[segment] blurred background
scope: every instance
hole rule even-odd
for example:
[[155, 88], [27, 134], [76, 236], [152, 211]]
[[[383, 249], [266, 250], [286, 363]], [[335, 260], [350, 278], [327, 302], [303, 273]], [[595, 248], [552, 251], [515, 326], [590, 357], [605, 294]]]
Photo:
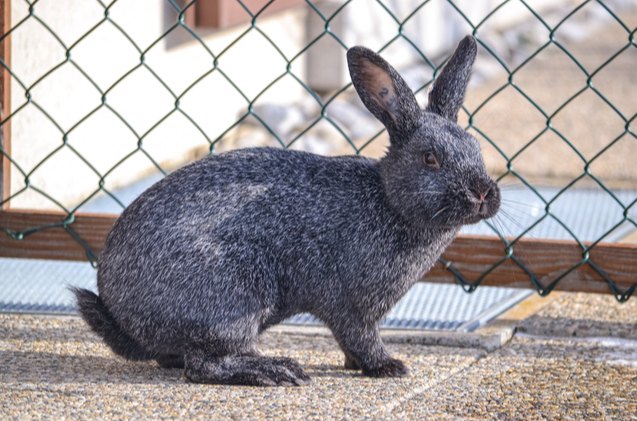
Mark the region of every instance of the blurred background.
[[[285, 1], [227, 1], [174, 2], [121, 0], [113, 2], [65, 0], [12, 3], [12, 117], [13, 159], [27, 175], [31, 186], [48, 193], [49, 199], [30, 187], [12, 199], [12, 208], [59, 208], [100, 211], [101, 207], [82, 208], [88, 197], [105, 196], [161, 170], [169, 171], [209, 152], [249, 146], [280, 146], [332, 155], [357, 153], [381, 157], [388, 141], [380, 126], [362, 106], [349, 83], [345, 60], [346, 47], [361, 44], [378, 51], [402, 73], [410, 86], [419, 91], [422, 105], [435, 70], [464, 35], [474, 33], [482, 43], [465, 109], [472, 115], [471, 129], [480, 140], [490, 171], [496, 175], [506, 174], [509, 161], [520, 175], [537, 184], [562, 186], [582, 174], [584, 164], [620, 135], [609, 151], [590, 164], [589, 170], [610, 188], [634, 187], [637, 156], [634, 133], [625, 131], [626, 122], [636, 114], [637, 51], [632, 40], [637, 19], [636, 2], [624, 0], [603, 1], [537, 0], [527, 2], [494, 0], [466, 1]], [[25, 177], [12, 177], [12, 194], [25, 188]], [[255, 14], [268, 5], [252, 25], [249, 12]], [[122, 210], [116, 201], [103, 210]], [[462, 114], [462, 123], [468, 125], [467, 113]]]
[[[494, 220], [464, 229], [464, 233], [593, 241], [635, 241], [637, 186], [635, 118], [637, 111], [637, 47], [635, 41], [637, 2], [629, 0], [584, 1], [580, 0], [401, 0], [305, 1], [301, 0], [95, 1], [63, 0], [13, 1], [11, 7], [11, 115], [3, 115], [3, 124], [11, 122], [11, 208], [59, 210], [66, 212], [118, 213], [140, 193], [170, 171], [207, 154], [251, 146], [283, 147], [328, 155], [358, 154], [380, 158], [389, 144], [386, 133], [361, 104], [349, 82], [345, 58], [346, 48], [360, 44], [380, 52], [401, 73], [424, 107], [431, 82], [458, 41], [468, 33], [479, 41], [479, 53], [460, 122], [480, 140], [488, 169], [500, 182], [505, 200], [501, 214]], [[459, 326], [505, 299], [520, 300], [519, 293], [495, 288], [474, 299], [472, 315], [456, 317]], [[5, 287], [19, 285], [35, 277], [18, 259], [0, 259]], [[83, 278], [93, 283], [93, 270], [89, 266]], [[79, 274], [56, 276], [75, 283]], [[49, 275], [46, 264], [39, 271]]]

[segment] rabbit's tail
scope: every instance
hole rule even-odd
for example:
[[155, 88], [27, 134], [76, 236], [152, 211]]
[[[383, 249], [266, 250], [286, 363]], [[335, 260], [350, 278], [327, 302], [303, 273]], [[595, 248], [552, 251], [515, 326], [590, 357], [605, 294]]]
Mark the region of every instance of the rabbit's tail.
[[79, 310], [84, 320], [96, 334], [103, 338], [104, 342], [111, 348], [113, 352], [129, 360], [146, 360], [153, 359], [154, 355], [146, 350], [119, 327], [108, 309], [98, 295], [89, 290], [77, 288], [70, 288], [76, 297]]

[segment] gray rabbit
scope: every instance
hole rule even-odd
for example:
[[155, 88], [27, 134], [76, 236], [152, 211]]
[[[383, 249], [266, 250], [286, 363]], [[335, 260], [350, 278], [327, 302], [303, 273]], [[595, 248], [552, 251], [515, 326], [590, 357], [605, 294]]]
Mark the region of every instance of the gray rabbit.
[[500, 192], [495, 182], [487, 175], [477, 140], [456, 124], [476, 52], [475, 39], [465, 37], [429, 91], [429, 106], [422, 111], [407, 84], [382, 57], [363, 47], [351, 48], [346, 54], [353, 83], [363, 103], [386, 127], [391, 138], [387, 154], [380, 160], [352, 156], [326, 157], [301, 152], [264, 148], [238, 150], [204, 158], [170, 174], [141, 195], [122, 213], [108, 236], [98, 267], [99, 296], [83, 288], [74, 290], [83, 319], [119, 355], [131, 360], [155, 360], [163, 367], [184, 367], [186, 377], [194, 382], [269, 386], [303, 384], [311, 380], [299, 364], [290, 358], [262, 356], [254, 346], [261, 332], [295, 314], [308, 311], [329, 326], [345, 356], [345, 367], [375, 378], [407, 375], [405, 364], [389, 355], [379, 335], [379, 321], [417, 280], [421, 279], [455, 237], [461, 226], [494, 216], [500, 206]]

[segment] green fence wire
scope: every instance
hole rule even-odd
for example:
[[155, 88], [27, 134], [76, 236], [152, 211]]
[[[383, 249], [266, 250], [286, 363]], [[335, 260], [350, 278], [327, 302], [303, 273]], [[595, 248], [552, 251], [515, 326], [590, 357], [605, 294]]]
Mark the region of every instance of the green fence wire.
[[[306, 45], [292, 54], [284, 52], [262, 27], [264, 14], [274, 1], [263, 2], [255, 9], [254, 2], [238, 2], [250, 23], [221, 48], [212, 48], [204, 40], [198, 28], [189, 25], [188, 15], [196, 5], [196, 1], [185, 2], [167, 1], [165, 6], [171, 8], [174, 18], [159, 37], [151, 42], [142, 44], [126, 31], [110, 13], [120, 2], [96, 1], [102, 11], [101, 16], [80, 36], [72, 42], [65, 42], [47, 20], [38, 13], [42, 1], [24, 1], [28, 12], [12, 24], [11, 29], [0, 37], [0, 42], [24, 26], [36, 24], [53, 37], [64, 51], [64, 56], [32, 82], [26, 83], [10, 64], [0, 60], [0, 65], [10, 73], [12, 79], [24, 92], [24, 100], [13, 100], [11, 114], [3, 116], [0, 125], [5, 125], [29, 107], [35, 107], [57, 130], [57, 146], [31, 167], [26, 166], [0, 146], [0, 153], [11, 161], [12, 176], [24, 180], [20, 188], [14, 188], [2, 204], [15, 199], [29, 190], [34, 191], [66, 213], [67, 217], [57, 225], [68, 230], [80, 244], [86, 244], [72, 229], [75, 212], [98, 195], [108, 195], [123, 207], [123, 203], [106, 183], [107, 178], [131, 157], [142, 154], [164, 175], [166, 170], [147, 148], [146, 141], [172, 115], [181, 115], [206, 140], [208, 150], [213, 154], [218, 143], [249, 119], [256, 120], [281, 147], [290, 147], [322, 122], [327, 122], [357, 154], [362, 153], [373, 143], [381, 141], [384, 132], [380, 130], [362, 141], [352, 139], [348, 130], [330, 113], [330, 105], [341, 95], [352, 88], [350, 83], [330, 92], [318, 94], [309, 85], [305, 77], [295, 70], [296, 63], [318, 42], [327, 39], [340, 45], [342, 55], [350, 46], [331, 28], [334, 22], [355, 0], [337, 2], [328, 15], [320, 2], [305, 1], [300, 7], [322, 21], [322, 30], [308, 37]], [[498, 174], [499, 180], [513, 179], [529, 188], [544, 203], [543, 215], [530, 225], [525, 227], [512, 239], [507, 239], [498, 224], [489, 223], [494, 233], [501, 238], [504, 246], [502, 258], [476, 280], [469, 281], [452, 263], [444, 262], [466, 292], [472, 292], [491, 271], [509, 260], [521, 267], [541, 296], [550, 293], [561, 279], [582, 265], [589, 265], [603, 277], [618, 300], [626, 301], [636, 287], [622, 291], [590, 257], [590, 250], [610, 235], [619, 225], [628, 224], [637, 229], [637, 222], [630, 213], [636, 208], [637, 196], [627, 205], [591, 170], [591, 166], [626, 136], [633, 144], [637, 136], [632, 125], [637, 114], [628, 114], [595, 84], [597, 76], [621, 55], [636, 52], [635, 28], [629, 27], [609, 1], [592, 1], [566, 2], [571, 9], [556, 22], [550, 22], [533, 1], [515, 0], [494, 1], [491, 10], [476, 22], [464, 8], [469, 2], [447, 0], [441, 1], [478, 41], [481, 57], [491, 57], [507, 76], [481, 103], [471, 109], [465, 108], [468, 128], [481, 136], [506, 163], [505, 169]], [[563, 227], [582, 250], [582, 260], [543, 287], [534, 274], [514, 252], [515, 244], [546, 219], [553, 220]], [[570, 227], [551, 211], [552, 204], [583, 178], [591, 182], [611, 197], [619, 207], [617, 223], [589, 245], [584, 245]], [[476, 121], [476, 115], [505, 89], [514, 89], [541, 115], [544, 122], [542, 129], [513, 152], [507, 152]], [[608, 15], [608, 21], [622, 29], [626, 39], [602, 63], [592, 68], [583, 64], [556, 35], [575, 15], [592, 6]], [[554, 124], [555, 118], [584, 93], [592, 93], [623, 122], [623, 132], [608, 134], [608, 141], [594, 155], [587, 157], [579, 151], [576, 142]], [[519, 73], [548, 48], [560, 50], [577, 68], [583, 81], [579, 90], [560, 99], [561, 104], [552, 111], [545, 110], [525, 89], [518, 79]], [[550, 198], [545, 198], [538, 190], [535, 183], [513, 164], [547, 132], [557, 136], [581, 163], [581, 171]], [[127, 127], [137, 141], [137, 146], [106, 171], [101, 171], [68, 140], [70, 135], [98, 112], [107, 110]], [[101, 101], [69, 127], [60, 124], [33, 91], [62, 66], [72, 66], [100, 95]], [[139, 69], [145, 69], [172, 98], [173, 107], [146, 130], [141, 132], [130, 124], [117, 107], [109, 102], [109, 94]], [[222, 78], [245, 100], [245, 111], [223, 131], [213, 136], [204, 129], [202, 123], [181, 105], [184, 96], [200, 87], [203, 80], [213, 74]], [[255, 107], [259, 99], [284, 78], [292, 78], [312, 99], [319, 110], [303, 129], [287, 139], [272, 128]], [[44, 189], [31, 183], [32, 175], [52, 157], [62, 151], [69, 152], [85, 163], [99, 180], [94, 190], [73, 207], [68, 207]], [[147, 59], [149, 52], [176, 31], [185, 32], [192, 42], [199, 44], [209, 57], [209, 68], [184, 88], [178, 90], [165, 81]], [[125, 71], [111, 84], [100, 83], [73, 58], [78, 46], [105, 28], [123, 35], [135, 50], [138, 58], [137, 63]], [[543, 28], [544, 40], [522, 60], [513, 66], [505, 60], [493, 45], [492, 32], [485, 32], [485, 25], [512, 2], [522, 6], [526, 14]], [[255, 95], [249, 94], [223, 66], [223, 58], [245, 38], [256, 34], [272, 46], [276, 60], [282, 60], [279, 74]], [[438, 57], [430, 57], [409, 37], [406, 29], [420, 13], [429, 13], [427, 6], [435, 1], [409, 2], [415, 6], [407, 13], [397, 13], [396, 2], [377, 0], [374, 6], [388, 17], [395, 32], [377, 51], [381, 53], [397, 45], [415, 52], [420, 64], [431, 68], [431, 77], [418, 87], [417, 92], [424, 93], [443, 64]], [[32, 227], [20, 232], [0, 227], [8, 235], [18, 241], [34, 232], [49, 227]], [[94, 263], [97, 256], [86, 246], [87, 258]], [[27, 52], [13, 50], [14, 61]], [[635, 97], [632, 91], [624, 94]], [[144, 16], [139, 16], [141, 26]], [[457, 34], [456, 41], [464, 34]]]

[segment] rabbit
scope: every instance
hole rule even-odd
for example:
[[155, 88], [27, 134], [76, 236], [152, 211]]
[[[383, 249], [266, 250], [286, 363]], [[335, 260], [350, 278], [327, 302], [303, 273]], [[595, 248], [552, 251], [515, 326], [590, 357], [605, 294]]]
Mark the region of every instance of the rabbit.
[[457, 125], [457, 115], [463, 101], [477, 49], [475, 40], [469, 35], [462, 40], [430, 90], [427, 107], [422, 111], [404, 80], [381, 56], [359, 45], [346, 51], [352, 82], [364, 105], [387, 129], [391, 140], [386, 155], [379, 160], [355, 156], [325, 157], [305, 152], [266, 148], [249, 148], [208, 156], [171, 173], [139, 196], [117, 219], [100, 254], [97, 273], [99, 296], [86, 289], [74, 289], [81, 316], [115, 353], [129, 360], [156, 360], [160, 367], [183, 368], [187, 380], [200, 383], [269, 386], [303, 385], [311, 381], [299, 363], [291, 358], [263, 356], [254, 345], [262, 332], [296, 313], [307, 312], [321, 319], [332, 332], [345, 357], [345, 367], [372, 377], [397, 377], [409, 374], [404, 362], [391, 357], [379, 336], [379, 322], [408, 289], [425, 275], [462, 227], [496, 215], [500, 205], [500, 188], [487, 174], [478, 141]]

